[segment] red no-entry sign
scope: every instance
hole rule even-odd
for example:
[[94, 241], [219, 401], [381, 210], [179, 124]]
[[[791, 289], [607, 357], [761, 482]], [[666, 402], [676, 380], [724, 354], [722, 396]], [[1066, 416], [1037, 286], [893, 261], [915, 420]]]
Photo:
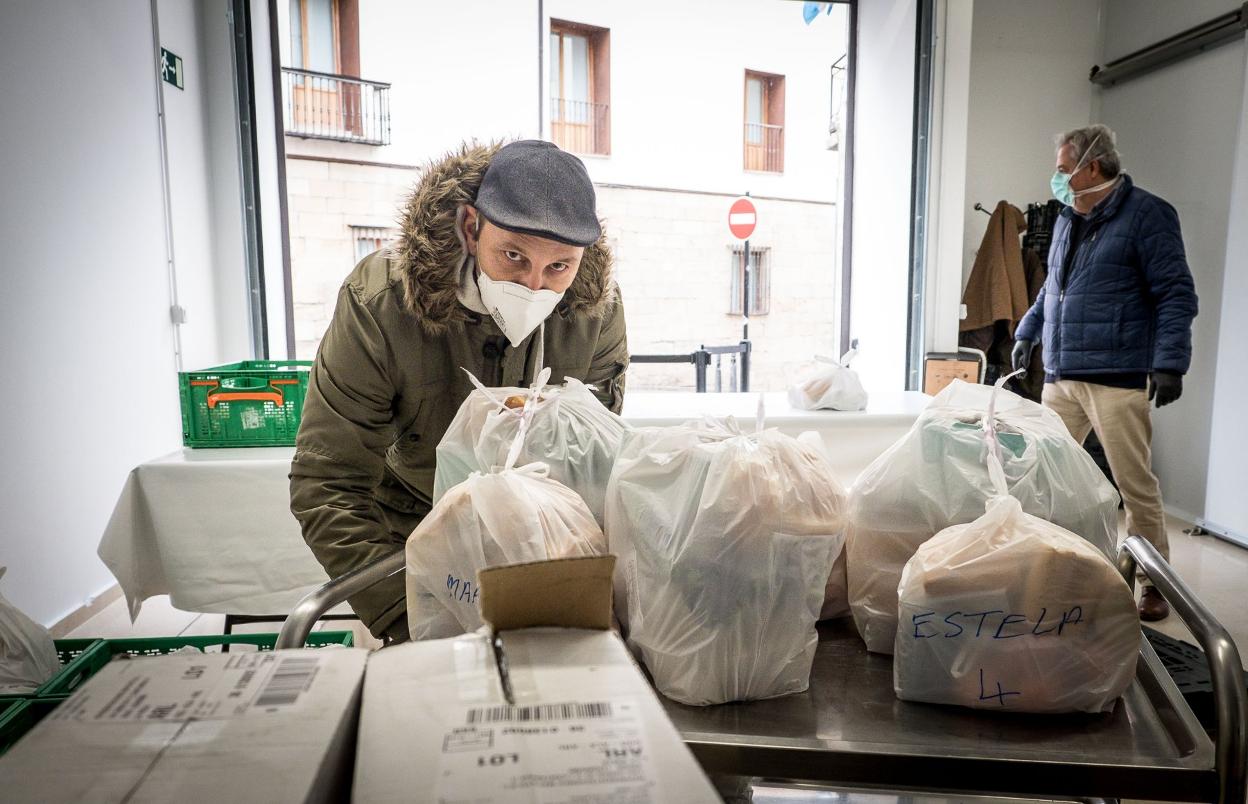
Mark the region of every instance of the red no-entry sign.
[[735, 200], [729, 209], [729, 227], [732, 235], [739, 239], [744, 240], [748, 239], [754, 231], [757, 220], [757, 212], [751, 200], [744, 197]]

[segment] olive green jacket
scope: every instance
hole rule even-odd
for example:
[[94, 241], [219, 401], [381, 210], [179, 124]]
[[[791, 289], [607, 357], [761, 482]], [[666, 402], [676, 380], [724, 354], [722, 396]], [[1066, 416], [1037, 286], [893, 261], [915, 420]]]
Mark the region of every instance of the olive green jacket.
[[[398, 244], [360, 261], [341, 287], [334, 316], [321, 342], [311, 375], [291, 470], [291, 508], [311, 549], [332, 578], [400, 549], [431, 506], [436, 447], [472, 387], [462, 368], [490, 386], [528, 385], [535, 372], [537, 332], [513, 348], [490, 317], [478, 315], [459, 303], [457, 293], [463, 249], [454, 228], [457, 207], [474, 199], [481, 176], [497, 146], [470, 145], [427, 167], [405, 207]], [[573, 377], [596, 387], [600, 400], [617, 413], [622, 405], [628, 357], [623, 309], [611, 273], [611, 255], [602, 241], [586, 249], [577, 275], [561, 303], [545, 322], [544, 359], [554, 378]], [[404, 577], [398, 574], [351, 599], [351, 606], [374, 635], [380, 636], [406, 613]]]

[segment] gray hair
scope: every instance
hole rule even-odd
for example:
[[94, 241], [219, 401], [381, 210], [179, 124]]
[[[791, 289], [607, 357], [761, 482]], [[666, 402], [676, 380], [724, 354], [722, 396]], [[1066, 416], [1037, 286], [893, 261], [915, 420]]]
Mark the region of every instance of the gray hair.
[[1077, 158], [1086, 164], [1095, 161], [1099, 164], [1101, 173], [1108, 178], [1115, 178], [1121, 171], [1121, 159], [1116, 147], [1116, 134], [1108, 127], [1102, 124], [1096, 124], [1071, 130], [1054, 137], [1058, 150], [1068, 144], [1073, 145]]

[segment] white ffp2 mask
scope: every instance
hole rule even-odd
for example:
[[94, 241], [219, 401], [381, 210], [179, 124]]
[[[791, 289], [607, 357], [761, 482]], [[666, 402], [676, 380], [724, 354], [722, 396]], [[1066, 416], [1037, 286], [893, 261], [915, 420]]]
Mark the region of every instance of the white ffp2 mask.
[[563, 298], [564, 294], [544, 289], [535, 291], [517, 283], [492, 280], [478, 267], [477, 280], [482, 302], [491, 316], [512, 345], [516, 347], [546, 319]]

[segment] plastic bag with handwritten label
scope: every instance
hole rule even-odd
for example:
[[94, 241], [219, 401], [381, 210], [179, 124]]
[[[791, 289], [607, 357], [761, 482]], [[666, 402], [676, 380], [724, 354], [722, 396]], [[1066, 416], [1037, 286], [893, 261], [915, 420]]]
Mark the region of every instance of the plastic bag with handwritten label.
[[531, 418], [517, 464], [536, 462], [547, 464], [552, 478], [566, 485], [582, 497], [601, 526], [603, 522], [603, 499], [620, 441], [627, 427], [621, 418], [606, 408], [594, 395], [590, 387], [570, 377], [560, 386], [546, 386], [550, 371], [544, 370], [537, 395], [527, 388], [486, 388], [472, 377], [476, 388], [463, 403], [438, 446], [434, 485], [435, 502], [475, 471], [486, 472], [501, 466], [516, 435], [526, 401], [531, 407]]
[[409, 631], [413, 640], [443, 638], [473, 631], [481, 626], [478, 603], [477, 572], [486, 567], [557, 558], [605, 554], [607, 540], [579, 495], [549, 477], [543, 464], [531, 464], [490, 474], [475, 473], [447, 493], [409, 537], [406, 548]]
[[895, 638], [894, 685], [899, 699], [959, 705], [973, 708], [1036, 713], [1109, 711], [1134, 677], [1141, 632], [1131, 589], [1109, 560], [1083, 538], [1023, 511], [1021, 503], [1008, 494], [997, 441], [992, 437], [986, 460], [996, 493], [987, 503], [985, 513], [972, 523], [947, 528], [921, 546], [903, 568], [899, 589], [899, 625]]
[[[850, 492], [846, 550], [849, 601], [857, 627], [871, 652], [891, 653], [898, 625], [897, 590], [903, 567], [922, 544], [949, 526], [970, 523], [982, 515], [987, 501], [995, 494], [984, 461], [985, 414], [993, 388], [955, 381], [929, 404], [910, 431], [862, 472]], [[999, 446], [1008, 494], [1020, 503], [1023, 511], [1077, 534], [1110, 558], [1116, 545], [1118, 494], [1055, 412], [1002, 389], [996, 396], [994, 436]]]
[[609, 547], [618, 557], [615, 582], [616, 612], [627, 629], [628, 642], [652, 674], [656, 686], [666, 697], [695, 706], [765, 698], [806, 690], [817, 641], [816, 627], [835, 561], [843, 547], [843, 496], [822, 453], [774, 429], [744, 434], [730, 418], [668, 428], [639, 428], [626, 435], [606, 496]]

